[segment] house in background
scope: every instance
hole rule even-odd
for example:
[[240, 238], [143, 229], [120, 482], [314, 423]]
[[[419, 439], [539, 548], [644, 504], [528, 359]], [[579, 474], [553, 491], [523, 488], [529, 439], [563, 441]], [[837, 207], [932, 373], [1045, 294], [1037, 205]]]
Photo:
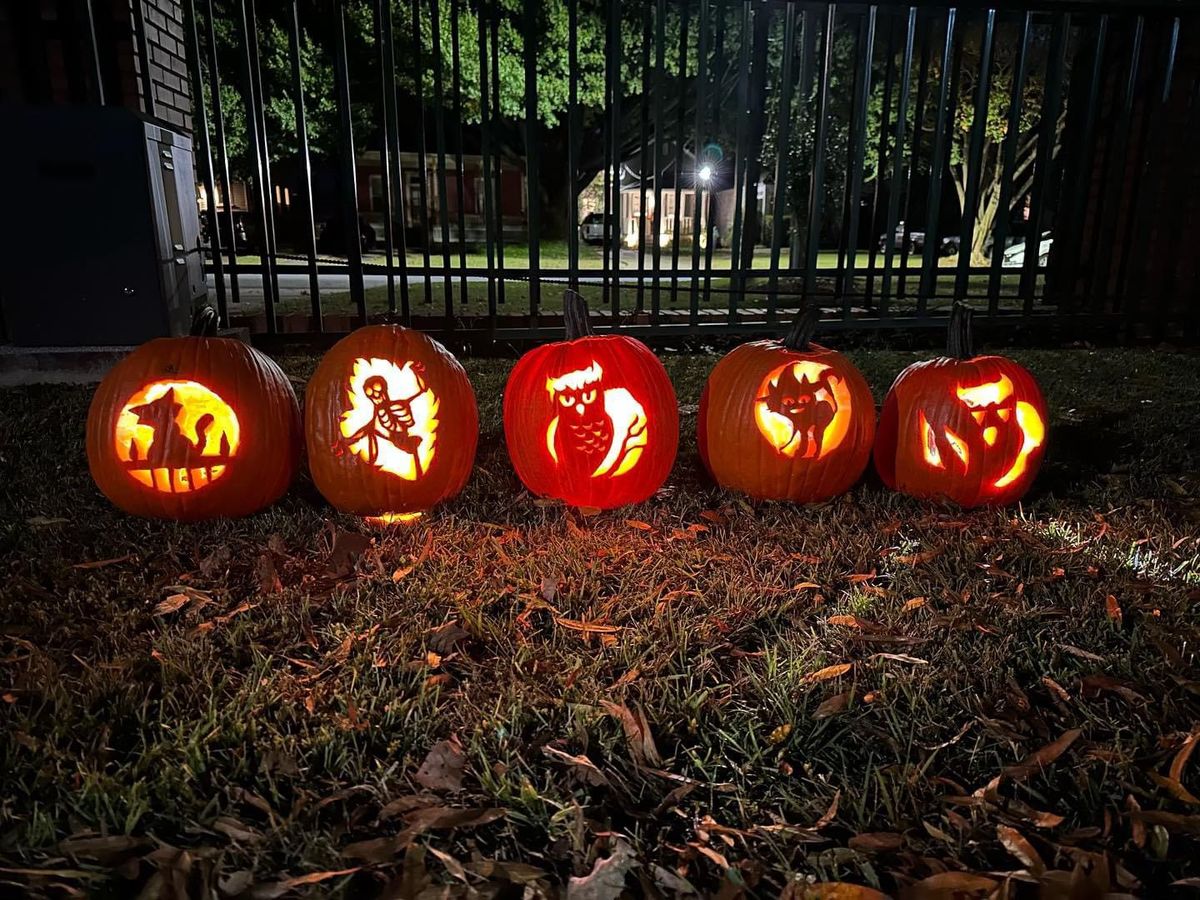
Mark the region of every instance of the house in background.
[[[425, 161], [425, 217], [421, 213], [421, 173], [418, 153], [410, 151], [400, 151], [401, 190], [395, 192], [403, 210], [393, 210], [394, 222], [403, 222], [409, 246], [439, 246], [443, 240], [440, 192], [443, 180], [439, 176], [437, 154], [427, 154]], [[485, 192], [483, 158], [476, 154], [463, 154], [462, 197], [459, 197], [457, 159], [449, 154], [445, 160], [445, 186], [448, 215], [445, 232], [450, 243], [482, 244], [487, 241], [488, 230], [485, 221]], [[502, 161], [498, 185], [493, 181], [493, 203], [499, 203], [502, 223], [502, 239], [507, 242], [527, 240], [527, 188], [524, 170], [508, 161]], [[386, 209], [381, 152], [372, 150], [359, 154], [356, 161], [359, 214], [376, 234], [379, 245], [383, 244]], [[459, 235], [459, 212], [461, 206], [464, 231]]]

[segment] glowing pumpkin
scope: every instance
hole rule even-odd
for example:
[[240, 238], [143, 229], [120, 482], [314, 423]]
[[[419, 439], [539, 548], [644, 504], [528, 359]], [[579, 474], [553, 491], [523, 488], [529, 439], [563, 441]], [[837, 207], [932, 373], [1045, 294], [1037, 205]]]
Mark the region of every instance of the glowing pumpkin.
[[360, 328], [338, 342], [323, 358], [306, 388], [305, 427], [310, 472], [319, 491], [338, 509], [387, 523], [405, 521], [460, 492], [470, 476], [478, 439], [478, 416], [474, 393], [464, 369], [443, 345], [420, 332], [388, 324]]
[[240, 340], [194, 336], [153, 340], [134, 351], [108, 372], [94, 395], [87, 419], [86, 444], [90, 471], [97, 486], [117, 507], [136, 515], [182, 520], [248, 515], [272, 503], [286, 491], [297, 470], [300, 456], [300, 416], [295, 394], [288, 379], [273, 361]]
[[971, 350], [970, 309], [960, 304], [952, 311], [949, 334], [949, 356], [917, 363], [904, 370], [892, 385], [882, 408], [874, 456], [881, 479], [890, 487], [918, 498], [947, 498], [965, 507], [1008, 504], [1021, 498], [1029, 488], [1039, 468], [1045, 448], [1047, 410], [1034, 376], [1018, 363], [1001, 356], [974, 356]]
[[623, 335], [596, 336], [590, 326], [585, 303], [579, 295], [568, 290], [563, 306], [567, 340], [538, 347], [523, 356], [514, 367], [505, 390], [503, 417], [508, 450], [518, 476], [533, 493], [578, 506], [611, 508], [645, 500], [663, 484], [674, 462], [678, 441], [678, 413], [672, 384], [661, 362], [644, 343]]
[[806, 503], [823, 501], [844, 492], [859, 479], [869, 460], [875, 429], [874, 397], [861, 373], [840, 353], [809, 343], [817, 317], [814, 312], [801, 317], [784, 341], [757, 341], [739, 346], [722, 358], [709, 376], [700, 400], [697, 430], [701, 459], [719, 485], [762, 499], [783, 499]]

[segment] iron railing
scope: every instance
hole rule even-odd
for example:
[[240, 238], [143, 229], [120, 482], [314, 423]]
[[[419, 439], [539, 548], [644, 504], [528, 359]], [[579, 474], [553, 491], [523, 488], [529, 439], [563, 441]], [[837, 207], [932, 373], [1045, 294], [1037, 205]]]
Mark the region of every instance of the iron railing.
[[[556, 331], [559, 287], [581, 288], [607, 327], [667, 335], [780, 330], [797, 308], [817, 302], [829, 327], [906, 327], [942, 323], [952, 300], [967, 298], [993, 323], [1035, 325], [1053, 320], [1076, 332], [1196, 336], [1200, 313], [1196, 252], [1200, 170], [1187, 145], [1200, 131], [1200, 17], [1182, 2], [1104, 2], [816, 3], [775, 0], [368, 0], [271, 4], [254, 0], [186, 0], [198, 147], [214, 294], [223, 322], [249, 322], [265, 332], [342, 330], [379, 314], [438, 331], [533, 339]], [[337, 134], [313, 145], [315, 113]], [[579, 221], [590, 204], [597, 244]], [[231, 201], [242, 183], [247, 209]]]

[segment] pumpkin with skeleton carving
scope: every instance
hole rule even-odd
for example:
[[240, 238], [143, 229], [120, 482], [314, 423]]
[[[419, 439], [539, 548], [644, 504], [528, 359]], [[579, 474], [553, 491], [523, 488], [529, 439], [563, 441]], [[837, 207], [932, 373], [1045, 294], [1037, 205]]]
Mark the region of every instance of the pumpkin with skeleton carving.
[[672, 384], [660, 360], [641, 342], [623, 335], [595, 335], [590, 325], [586, 306], [580, 296], [568, 290], [563, 306], [567, 340], [538, 347], [522, 357], [512, 371], [504, 394], [504, 427], [509, 454], [519, 478], [533, 493], [582, 507], [611, 508], [645, 500], [661, 486], [674, 462], [678, 440], [678, 413]]

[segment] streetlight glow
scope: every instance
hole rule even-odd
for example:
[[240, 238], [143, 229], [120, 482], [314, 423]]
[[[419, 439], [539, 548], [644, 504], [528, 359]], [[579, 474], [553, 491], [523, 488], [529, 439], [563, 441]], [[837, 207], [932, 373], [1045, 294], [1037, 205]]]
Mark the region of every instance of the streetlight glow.
[[713, 172], [712, 167], [706, 163], [700, 169], [697, 174], [699, 179], [703, 182], [707, 182], [711, 179]]

